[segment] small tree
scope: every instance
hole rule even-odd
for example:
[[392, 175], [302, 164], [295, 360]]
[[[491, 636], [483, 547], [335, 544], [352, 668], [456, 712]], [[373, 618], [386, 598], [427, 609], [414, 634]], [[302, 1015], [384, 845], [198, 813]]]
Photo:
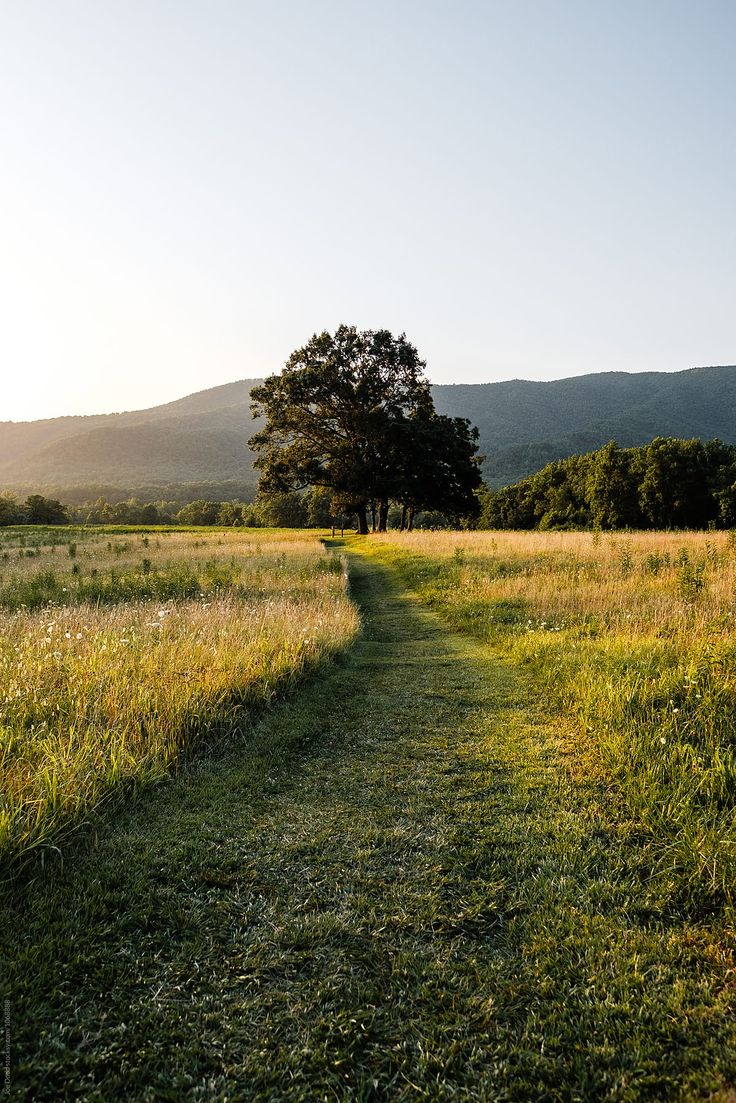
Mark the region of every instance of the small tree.
[[25, 521], [30, 524], [48, 525], [69, 524], [69, 517], [65, 506], [58, 500], [47, 498], [39, 494], [29, 495], [24, 503]]
[[203, 500], [195, 500], [182, 508], [176, 515], [176, 521], [181, 524], [208, 526], [217, 524], [220, 510], [222, 503]]
[[308, 527], [319, 528], [325, 528], [330, 527], [337, 512], [333, 507], [332, 496], [328, 488], [318, 487], [313, 487], [304, 494], [304, 500], [307, 512], [306, 523]]
[[638, 501], [636, 476], [633, 470], [631, 453], [620, 449], [614, 440], [589, 457], [589, 468], [585, 486], [586, 500], [590, 512], [589, 521], [595, 528], [612, 529], [627, 527], [641, 527], [642, 519]]
[[22, 523], [25, 518], [24, 513], [15, 496], [10, 494], [0, 494], [0, 527], [15, 525]]
[[141, 506], [139, 516], [139, 523], [145, 525], [154, 525], [160, 522], [160, 514], [157, 506], [153, 503], [146, 503]]
[[302, 495], [294, 492], [288, 493], [271, 492], [261, 494], [257, 497], [255, 505], [261, 520], [261, 524], [266, 527], [289, 528], [300, 528], [305, 527], [307, 520], [307, 509]]
[[232, 526], [239, 526], [243, 524], [243, 519], [242, 506], [234, 502], [226, 502], [221, 505], [218, 513], [217, 522], [219, 525]]

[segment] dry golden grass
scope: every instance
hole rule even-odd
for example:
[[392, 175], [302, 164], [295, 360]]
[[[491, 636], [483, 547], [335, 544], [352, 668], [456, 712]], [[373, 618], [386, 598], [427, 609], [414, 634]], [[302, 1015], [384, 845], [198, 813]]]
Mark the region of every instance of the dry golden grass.
[[68, 580], [73, 577], [75, 564], [83, 574], [95, 570], [100, 574], [111, 570], [124, 571], [139, 566], [144, 558], [149, 559], [153, 569], [168, 569], [175, 563], [202, 562], [206, 559], [219, 563], [228, 562], [234, 555], [239, 560], [252, 555], [279, 557], [314, 541], [314, 535], [298, 530], [276, 532], [272, 530], [184, 531], [115, 532], [89, 528], [61, 528], [27, 529], [17, 528], [0, 532], [0, 587], [35, 577], [39, 572], [51, 570]]
[[624, 796], [631, 817], [652, 841], [651, 864], [677, 893], [689, 893], [698, 907], [711, 900], [735, 900], [736, 868], [736, 547], [729, 533], [641, 533], [629, 534], [485, 532], [392, 534], [374, 540], [373, 546], [401, 569], [407, 581], [455, 627], [498, 645], [533, 674], [546, 699], [572, 723], [570, 745], [583, 770], [595, 772]]
[[[146, 781], [163, 774], [185, 748], [242, 732], [247, 727], [249, 709], [266, 703], [308, 669], [318, 666], [350, 641], [358, 629], [357, 614], [347, 596], [343, 565], [309, 533], [288, 539], [216, 534], [197, 538], [176, 534], [144, 549], [156, 563], [145, 576], [124, 574], [140, 556], [141, 537], [97, 537], [78, 547], [74, 561], [66, 554], [65, 592], [70, 604], [54, 604], [32, 611], [22, 608], [0, 612], [0, 857], [12, 857], [48, 842], [125, 781]], [[122, 586], [148, 585], [152, 577], [168, 590], [168, 598], [112, 603], [109, 577], [105, 606], [77, 602], [71, 567], [81, 559], [102, 576], [119, 568]], [[184, 579], [186, 597], [176, 597], [176, 585]], [[37, 558], [22, 561], [23, 572], [40, 562]]]
[[[585, 623], [594, 618], [607, 628], [633, 636], [652, 633], [668, 636], [683, 633], [689, 641], [698, 636], [729, 636], [736, 628], [736, 546], [728, 533], [673, 533], [647, 532], [626, 534], [515, 532], [477, 532], [469, 533], [403, 533], [400, 546], [406, 551], [458, 563], [458, 601], [471, 597], [524, 603], [534, 620], [552, 622], [556, 627]], [[397, 544], [396, 535], [377, 538], [388, 544]]]

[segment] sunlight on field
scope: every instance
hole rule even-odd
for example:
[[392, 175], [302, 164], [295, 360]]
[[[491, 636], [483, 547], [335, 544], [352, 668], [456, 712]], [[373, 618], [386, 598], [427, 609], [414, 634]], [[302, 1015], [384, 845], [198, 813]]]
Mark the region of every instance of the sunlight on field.
[[[643, 631], [659, 631], [668, 636], [681, 630], [689, 640], [701, 632], [729, 634], [736, 626], [736, 544], [729, 534], [640, 532], [628, 534], [508, 532], [478, 533], [403, 533], [400, 545], [407, 551], [450, 559], [458, 566], [459, 601], [471, 595], [523, 603], [535, 620], [554, 618], [554, 627], [592, 622], [636, 635]], [[391, 535], [379, 539], [391, 544]]]
[[571, 725], [570, 747], [581, 769], [611, 785], [609, 795], [622, 794], [629, 818], [652, 840], [652, 865], [674, 891], [688, 893], [703, 906], [716, 899], [733, 901], [736, 880], [736, 542], [727, 533], [416, 533], [376, 538], [373, 547], [393, 560], [417, 592], [454, 626], [498, 646], [529, 670], [548, 700]]
[[[307, 670], [317, 667], [350, 641], [358, 629], [357, 615], [346, 594], [345, 570], [340, 558], [327, 554], [312, 534], [168, 534], [83, 535], [57, 532], [50, 534], [4, 533], [0, 545], [0, 782], [3, 795], [0, 813], [0, 857], [7, 858], [44, 844], [124, 782], [149, 780], [163, 775], [184, 749], [239, 735], [248, 727], [248, 708], [266, 703]], [[47, 540], [65, 540], [54, 548]]]

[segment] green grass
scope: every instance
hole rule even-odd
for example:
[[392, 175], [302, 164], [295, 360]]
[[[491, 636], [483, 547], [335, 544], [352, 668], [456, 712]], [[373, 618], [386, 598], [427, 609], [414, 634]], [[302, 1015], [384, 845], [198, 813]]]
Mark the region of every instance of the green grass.
[[[125, 797], [133, 787], [156, 781], [183, 758], [241, 733], [250, 714], [263, 709], [307, 674], [329, 664], [336, 652], [349, 645], [360, 625], [348, 596], [343, 562], [310, 536], [254, 537], [235, 533], [226, 540], [210, 535], [143, 547], [160, 561], [142, 573], [135, 567], [141, 546], [135, 542], [92, 539], [69, 546], [65, 574], [43, 569], [34, 555], [0, 589], [0, 877], [7, 865], [43, 859], [45, 853], [94, 817], [100, 804]], [[72, 573], [82, 559], [86, 573]]]
[[[0, 584], [0, 607], [11, 610], [35, 610], [49, 606], [90, 605], [95, 606], [148, 601], [164, 602], [227, 594], [242, 598], [247, 597], [256, 598], [260, 591], [250, 575], [247, 563], [238, 562], [235, 556], [229, 564], [214, 561], [195, 564], [185, 562], [157, 565], [150, 557], [142, 556], [139, 562], [120, 569], [113, 567], [103, 573], [93, 566], [88, 573], [60, 574], [52, 570], [44, 570], [25, 578], [13, 578], [5, 585]], [[340, 573], [341, 566], [338, 558], [324, 560], [323, 570]]]
[[[599, 776], [619, 810], [646, 843], [646, 862], [659, 890], [696, 915], [715, 909], [733, 918], [736, 901], [736, 681], [733, 674], [736, 645], [733, 622], [732, 560], [700, 537], [709, 558], [713, 589], [709, 606], [700, 605], [701, 591], [682, 586], [682, 565], [691, 564], [686, 548], [663, 576], [650, 579], [653, 554], [635, 561], [630, 547], [624, 548], [629, 565], [624, 575], [615, 574], [610, 549], [593, 547], [587, 557], [541, 548], [530, 555], [528, 537], [513, 548], [514, 534], [507, 534], [507, 547], [500, 554], [491, 535], [475, 534], [448, 555], [448, 538], [429, 535], [402, 547], [389, 538], [372, 548], [372, 554], [399, 572], [403, 581], [453, 629], [507, 654], [511, 661], [528, 672], [551, 717], [567, 725], [570, 768], [583, 776]], [[582, 584], [599, 607], [594, 610], [574, 599]]]
[[350, 658], [263, 718], [244, 743], [145, 793], [99, 831], [98, 843], [87, 855], [71, 854], [46, 877], [13, 887], [0, 914], [11, 1029], [10, 1098], [42, 1100], [413, 1100], [554, 1101], [728, 1100], [736, 1078], [736, 1036], [732, 977], [733, 931], [714, 920], [695, 922], [651, 892], [636, 839], [612, 814], [604, 788], [568, 778], [559, 741], [527, 675], [471, 637], [455, 635], [402, 589], [395, 573], [354, 543], [353, 594], [361, 605], [365, 629]]

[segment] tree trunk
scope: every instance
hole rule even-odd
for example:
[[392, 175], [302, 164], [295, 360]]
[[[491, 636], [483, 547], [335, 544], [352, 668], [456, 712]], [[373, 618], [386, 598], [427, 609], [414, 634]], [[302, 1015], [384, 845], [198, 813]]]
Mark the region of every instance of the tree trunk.
[[356, 507], [355, 511], [357, 516], [358, 524], [357, 531], [359, 535], [368, 535], [367, 507], [365, 503], [364, 503]]
[[406, 504], [402, 504], [401, 520], [400, 525], [400, 530], [401, 532], [405, 531], [406, 527], [407, 511], [408, 508]]
[[413, 531], [413, 527], [414, 515], [415, 511], [414, 506], [410, 506], [408, 512], [408, 525], [407, 527], [408, 531]]
[[370, 501], [371, 524], [371, 530], [374, 534], [376, 531], [376, 500], [374, 499]]
[[384, 533], [387, 531], [387, 524], [389, 505], [388, 500], [381, 500], [379, 507], [379, 518], [378, 531]]

